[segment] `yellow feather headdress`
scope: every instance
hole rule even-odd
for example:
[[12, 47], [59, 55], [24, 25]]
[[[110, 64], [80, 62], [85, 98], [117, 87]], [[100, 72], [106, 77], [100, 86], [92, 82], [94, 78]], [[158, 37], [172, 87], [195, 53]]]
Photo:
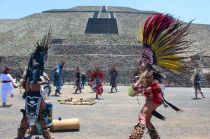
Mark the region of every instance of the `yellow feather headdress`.
[[171, 71], [179, 72], [182, 71], [183, 67], [183, 60], [187, 58], [188, 57], [181, 57], [180, 54], [185, 53], [187, 48], [189, 48], [189, 46], [190, 42], [185, 39], [186, 37], [189, 33], [189, 27], [191, 24], [191, 22], [186, 24], [178, 20], [167, 14], [158, 13], [148, 17], [140, 31], [140, 39], [142, 43], [143, 47], [143, 51], [141, 60], [139, 61], [148, 64], [153, 65], [153, 64]]

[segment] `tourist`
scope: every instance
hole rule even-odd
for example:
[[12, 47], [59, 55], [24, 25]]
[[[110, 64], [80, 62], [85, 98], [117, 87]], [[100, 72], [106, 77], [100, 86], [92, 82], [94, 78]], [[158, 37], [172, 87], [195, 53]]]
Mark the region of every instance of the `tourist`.
[[78, 90], [81, 94], [81, 82], [80, 71], [79, 67], [76, 67], [76, 77], [75, 86], [76, 90], [75, 88], [75, 94], [76, 94]]
[[201, 94], [203, 98], [205, 98], [202, 91], [201, 90], [201, 81], [202, 71], [199, 64], [196, 64], [196, 66], [192, 79], [195, 92], [195, 97], [197, 100], [197, 94], [200, 93]]
[[110, 81], [111, 89], [110, 93], [113, 93], [113, 90], [114, 88], [117, 93], [117, 86], [116, 81], [118, 74], [117, 70], [116, 69], [116, 65], [113, 64], [111, 69], [109, 73], [110, 77]]
[[12, 78], [11, 74], [10, 76], [11, 69], [7, 67], [6, 67], [3, 72], [4, 73], [0, 74], [0, 82], [2, 82], [1, 93], [2, 103], [3, 105], [1, 106], [6, 107], [10, 105], [7, 105], [7, 98], [10, 94], [11, 98], [15, 96], [14, 95], [15, 89], [14, 91], [15, 86], [12, 84], [16, 82], [16, 80]]
[[88, 87], [89, 86], [91, 90], [93, 90], [93, 94], [95, 91], [93, 89], [93, 80], [91, 76], [92, 74], [93, 73], [89, 70], [85, 73], [87, 73], [86, 76], [87, 74], [86, 78], [88, 79], [86, 79], [88, 83]]
[[87, 78], [85, 73], [82, 73], [81, 77], [82, 83], [82, 88], [83, 90], [87, 79]]
[[153, 115], [159, 118], [155, 113], [157, 108], [164, 102], [166, 102], [172, 108], [177, 111], [182, 111], [166, 101], [161, 93], [161, 89], [160, 84], [162, 75], [155, 69], [153, 65], [155, 65], [173, 72], [179, 72], [183, 70], [184, 59], [177, 55], [178, 52], [182, 52], [186, 50], [189, 43], [188, 41], [184, 40], [189, 28], [190, 24], [191, 23], [187, 24], [180, 22], [169, 15], [165, 14], [158, 13], [151, 16], [147, 18], [141, 31], [140, 36], [143, 48], [143, 52], [139, 64], [140, 73], [139, 80], [133, 84], [133, 90], [135, 95], [140, 94], [144, 95], [146, 98], [146, 102], [142, 108], [139, 116], [139, 120], [137, 124], [133, 129], [128, 139], [141, 139], [143, 135], [145, 128], [147, 128], [151, 139], [160, 139], [160, 136], [157, 130], [151, 122], [152, 115]]
[[62, 77], [62, 70], [65, 63], [65, 62], [62, 61], [62, 62], [55, 67], [53, 71], [53, 84], [56, 88], [55, 92], [55, 96], [57, 96], [61, 94], [61, 87], [63, 86]]

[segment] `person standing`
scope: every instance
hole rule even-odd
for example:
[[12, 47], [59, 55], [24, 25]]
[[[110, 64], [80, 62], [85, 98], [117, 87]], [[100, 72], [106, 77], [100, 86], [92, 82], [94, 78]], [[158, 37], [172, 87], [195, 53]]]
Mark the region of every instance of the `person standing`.
[[202, 91], [201, 90], [201, 78], [202, 74], [201, 76], [202, 72], [201, 69], [199, 65], [200, 64], [197, 64], [192, 78], [194, 88], [195, 92], [195, 97], [197, 100], [197, 94], [200, 93], [201, 94], [203, 98], [205, 98]]
[[8, 95], [12, 96], [11, 97], [11, 98], [14, 97], [14, 92], [15, 92], [13, 83], [17, 82], [15, 81], [17, 80], [13, 79], [11, 75], [10, 76], [11, 69], [7, 67], [6, 67], [3, 72], [4, 73], [0, 74], [0, 80], [2, 83], [1, 94], [2, 102], [2, 106], [4, 107], [8, 106], [6, 104]]
[[110, 77], [110, 81], [111, 89], [110, 93], [114, 93], [113, 92], [114, 87], [116, 92], [117, 92], [117, 88], [116, 81], [118, 74], [117, 69], [116, 71], [116, 66], [114, 65], [112, 65], [112, 68], [109, 73]]
[[86, 73], [87, 76], [86, 77], [87, 83], [88, 81], [88, 86], [89, 86], [91, 90], [93, 90], [94, 93], [93, 86], [93, 80], [91, 76], [92, 76], [92, 74], [91, 70], [88, 70]]
[[65, 63], [65, 62], [62, 61], [60, 65], [59, 63], [54, 70], [53, 73], [53, 84], [56, 88], [55, 92], [55, 96], [59, 96], [57, 95], [62, 93], [60, 92], [62, 85], [63, 87], [62, 78], [62, 70]]
[[75, 88], [75, 94], [76, 94], [78, 90], [81, 94], [81, 81], [80, 72], [80, 68], [78, 67], [76, 67], [76, 77], [75, 86], [76, 90]]
[[82, 83], [82, 89], [84, 89], [85, 84], [87, 80], [86, 74], [84, 73], [83, 72], [81, 77]]

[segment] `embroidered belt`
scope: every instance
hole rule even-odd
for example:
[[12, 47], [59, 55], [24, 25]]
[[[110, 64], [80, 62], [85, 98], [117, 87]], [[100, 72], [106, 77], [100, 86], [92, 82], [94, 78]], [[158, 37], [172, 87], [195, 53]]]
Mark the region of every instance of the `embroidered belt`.
[[8, 81], [2, 81], [2, 83], [8, 83], [13, 81], [10, 80]]

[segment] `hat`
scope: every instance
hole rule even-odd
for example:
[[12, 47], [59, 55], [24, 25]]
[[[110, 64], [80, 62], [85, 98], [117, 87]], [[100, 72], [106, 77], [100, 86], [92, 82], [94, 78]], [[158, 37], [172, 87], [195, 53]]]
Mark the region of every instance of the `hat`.
[[4, 70], [11, 70], [11, 68], [7, 67], [6, 66]]
[[4, 67], [6, 68], [2, 71], [5, 73], [6, 73], [12, 69], [8, 67]]

